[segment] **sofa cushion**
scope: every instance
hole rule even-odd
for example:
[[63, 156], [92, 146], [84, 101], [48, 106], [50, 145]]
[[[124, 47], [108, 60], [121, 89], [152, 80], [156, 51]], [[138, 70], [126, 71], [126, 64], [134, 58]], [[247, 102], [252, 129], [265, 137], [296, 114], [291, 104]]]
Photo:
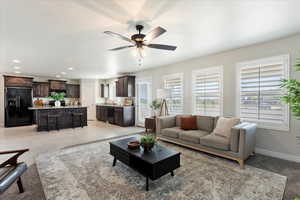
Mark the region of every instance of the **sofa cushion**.
[[197, 129], [209, 132], [212, 132], [214, 128], [214, 121], [215, 117], [205, 116], [196, 116], [197, 118]]
[[214, 133], [219, 136], [224, 136], [222, 137], [230, 138], [231, 134], [231, 128], [240, 123], [240, 119], [236, 118], [228, 118], [220, 117], [213, 132]]
[[209, 133], [205, 131], [195, 130], [191, 130], [189, 131], [183, 131], [179, 133], [179, 139], [181, 139], [185, 141], [199, 144], [200, 142], [200, 138], [209, 134]]
[[179, 133], [183, 130], [180, 129], [180, 127], [171, 127], [173, 128], [168, 128], [162, 129], [161, 134], [164, 136], [175, 138], [178, 138], [179, 137]]
[[229, 150], [230, 146], [230, 142], [228, 138], [223, 137], [216, 135], [213, 133], [211, 134], [210, 134], [201, 138], [200, 143], [202, 145], [218, 149], [225, 150]]
[[176, 115], [176, 126], [179, 127], [181, 126], [181, 117], [189, 117], [193, 115], [185, 114], [181, 114], [183, 115]]
[[181, 117], [181, 121], [180, 128], [184, 130], [197, 130], [197, 120], [196, 116], [191, 116], [187, 117]]

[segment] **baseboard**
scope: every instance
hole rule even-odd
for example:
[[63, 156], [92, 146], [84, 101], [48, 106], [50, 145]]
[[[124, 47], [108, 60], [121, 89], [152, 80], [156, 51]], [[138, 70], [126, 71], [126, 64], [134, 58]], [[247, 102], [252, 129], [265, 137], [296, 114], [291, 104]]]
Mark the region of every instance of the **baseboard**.
[[296, 162], [300, 163], [300, 156], [292, 155], [284, 153], [278, 152], [276, 152], [260, 148], [255, 148], [255, 152], [261, 154], [268, 156], [269, 156], [282, 159], [285, 160]]

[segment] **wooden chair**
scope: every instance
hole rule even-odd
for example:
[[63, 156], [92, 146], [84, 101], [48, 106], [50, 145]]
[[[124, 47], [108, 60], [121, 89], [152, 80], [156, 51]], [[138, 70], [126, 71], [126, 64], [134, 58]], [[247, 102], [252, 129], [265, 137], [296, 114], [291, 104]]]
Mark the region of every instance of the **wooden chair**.
[[19, 189], [20, 194], [21, 193], [25, 192], [24, 191], [22, 183], [21, 176], [27, 169], [27, 167], [26, 163], [20, 162], [19, 164], [18, 159], [18, 157], [29, 150], [30, 149], [20, 149], [22, 150], [4, 151], [0, 151], [0, 155], [9, 154], [14, 154], [14, 155], [0, 165], [0, 194], [1, 194], [5, 191], [16, 181]]

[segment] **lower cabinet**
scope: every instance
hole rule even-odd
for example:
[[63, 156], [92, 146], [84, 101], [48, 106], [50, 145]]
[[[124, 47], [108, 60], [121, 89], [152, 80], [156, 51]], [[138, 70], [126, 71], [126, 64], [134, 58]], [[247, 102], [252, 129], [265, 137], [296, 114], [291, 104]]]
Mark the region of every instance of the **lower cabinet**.
[[111, 106], [104, 106], [98, 105], [96, 110], [96, 114], [97, 120], [107, 122], [107, 121], [112, 124], [115, 124], [119, 126], [134, 126], [135, 124], [135, 107], [133, 106], [125, 106], [121, 107]]
[[96, 112], [96, 116], [97, 120], [106, 122], [108, 119], [107, 113], [108, 114], [106, 107], [101, 106], [97, 106]]
[[115, 108], [114, 111], [115, 124], [121, 126], [123, 126], [124, 122], [123, 124], [123, 108]]

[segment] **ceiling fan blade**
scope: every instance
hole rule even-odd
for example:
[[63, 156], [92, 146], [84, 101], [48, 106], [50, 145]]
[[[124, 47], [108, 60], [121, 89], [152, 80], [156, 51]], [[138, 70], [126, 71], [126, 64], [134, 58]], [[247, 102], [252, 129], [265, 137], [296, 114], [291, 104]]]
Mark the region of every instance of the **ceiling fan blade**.
[[116, 37], [123, 40], [127, 41], [131, 43], [134, 43], [134, 41], [133, 41], [127, 37], [120, 35], [120, 34], [109, 31], [105, 31], [104, 33], [109, 35], [112, 36]]
[[157, 44], [150, 44], [146, 45], [147, 47], [152, 48], [164, 50], [172, 50], [172, 51], [176, 50], [176, 48], [178, 47], [169, 45]]
[[111, 49], [108, 50], [110, 51], [115, 51], [124, 49], [128, 48], [135, 47], [135, 45], [128, 45], [124, 46]]
[[167, 31], [161, 27], [158, 27], [156, 28], [151, 31], [145, 36], [144, 41], [147, 43], [151, 42], [152, 40], [158, 37]]

